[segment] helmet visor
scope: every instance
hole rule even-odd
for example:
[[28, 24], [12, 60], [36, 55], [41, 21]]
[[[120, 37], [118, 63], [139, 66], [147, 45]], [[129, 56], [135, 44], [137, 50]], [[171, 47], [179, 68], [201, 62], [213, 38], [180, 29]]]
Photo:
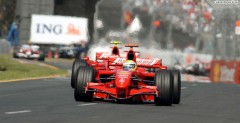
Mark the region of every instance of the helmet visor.
[[123, 70], [130, 70], [135, 68], [135, 64], [127, 64], [123, 66]]

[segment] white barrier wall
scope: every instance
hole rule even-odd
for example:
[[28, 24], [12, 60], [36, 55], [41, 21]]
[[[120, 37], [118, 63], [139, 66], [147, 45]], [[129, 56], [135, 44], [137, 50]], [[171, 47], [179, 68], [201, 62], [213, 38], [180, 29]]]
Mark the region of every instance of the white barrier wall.
[[4, 39], [0, 39], [0, 54], [9, 54], [11, 49], [11, 47], [8, 41]]
[[212, 61], [213, 57], [212, 55], [203, 54], [195, 53], [190, 53], [192, 54], [187, 53], [183, 53], [179, 51], [174, 51], [160, 50], [152, 48], [147, 49], [145, 48], [140, 48], [141, 53], [140, 53], [142, 57], [148, 57], [157, 58], [161, 58], [163, 63], [163, 65], [169, 66], [173, 66], [177, 61], [181, 63], [179, 64], [191, 64], [196, 62], [199, 61], [207, 63], [210, 63]]
[[87, 42], [88, 40], [88, 21], [86, 18], [78, 17], [57, 16], [44, 15], [32, 15], [31, 26], [31, 36], [30, 40], [32, 43], [43, 44], [65, 44], [67, 45], [75, 43], [83, 42]]

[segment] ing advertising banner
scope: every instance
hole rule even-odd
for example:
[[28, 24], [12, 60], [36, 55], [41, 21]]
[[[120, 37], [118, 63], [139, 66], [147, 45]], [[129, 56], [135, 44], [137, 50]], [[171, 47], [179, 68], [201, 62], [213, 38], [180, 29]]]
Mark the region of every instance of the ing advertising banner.
[[87, 18], [77, 17], [60, 16], [46, 15], [32, 15], [31, 24], [31, 35], [30, 40], [32, 43], [43, 44], [63, 44], [67, 45], [75, 43], [86, 42], [88, 41], [88, 22]]

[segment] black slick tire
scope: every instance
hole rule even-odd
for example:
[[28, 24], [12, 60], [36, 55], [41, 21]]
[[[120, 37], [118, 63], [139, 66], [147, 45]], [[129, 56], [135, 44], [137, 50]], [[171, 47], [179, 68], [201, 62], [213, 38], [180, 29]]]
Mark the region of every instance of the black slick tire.
[[85, 60], [75, 59], [72, 66], [71, 82], [71, 87], [74, 88], [75, 86], [77, 74], [77, 71], [80, 66], [87, 66], [87, 62]]
[[154, 100], [155, 105], [160, 106], [158, 105], [170, 106], [172, 105], [173, 89], [172, 91], [173, 87], [172, 88], [173, 84], [172, 78], [171, 71], [167, 70], [158, 70], [160, 71], [156, 71], [154, 80], [156, 87], [157, 85], [158, 94], [155, 95]]
[[179, 104], [181, 99], [181, 76], [179, 71], [177, 70], [173, 70], [171, 71], [173, 78], [173, 104]]
[[77, 72], [77, 76], [76, 83], [74, 91], [74, 97], [76, 101], [80, 101], [91, 102], [93, 99], [93, 92], [85, 92], [85, 87], [87, 86], [87, 82], [92, 82], [94, 79], [94, 69], [92, 67], [84, 66], [80, 66]]

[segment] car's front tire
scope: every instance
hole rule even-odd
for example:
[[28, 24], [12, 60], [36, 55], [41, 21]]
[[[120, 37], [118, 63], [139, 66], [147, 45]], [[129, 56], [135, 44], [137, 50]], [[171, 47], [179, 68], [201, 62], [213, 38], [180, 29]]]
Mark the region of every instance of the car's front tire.
[[84, 66], [80, 66], [77, 72], [77, 76], [76, 83], [74, 91], [74, 97], [76, 101], [80, 101], [91, 102], [93, 99], [93, 92], [85, 92], [85, 87], [87, 86], [87, 82], [93, 82], [95, 77], [94, 74], [94, 69], [92, 67]]

